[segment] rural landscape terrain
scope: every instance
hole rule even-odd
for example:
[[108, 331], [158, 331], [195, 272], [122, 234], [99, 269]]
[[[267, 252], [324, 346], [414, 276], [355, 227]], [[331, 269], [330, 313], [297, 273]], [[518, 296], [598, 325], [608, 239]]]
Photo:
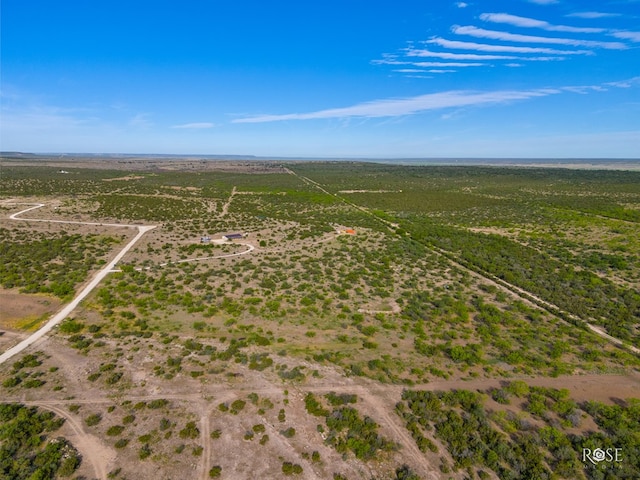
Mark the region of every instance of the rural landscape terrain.
[[0, 479], [253, 479], [286, 478], [347, 480], [488, 479], [640, 479], [640, 170], [461, 165], [457, 166], [398, 165], [349, 161], [219, 160], [192, 158], [39, 158], [5, 155], [0, 168]]

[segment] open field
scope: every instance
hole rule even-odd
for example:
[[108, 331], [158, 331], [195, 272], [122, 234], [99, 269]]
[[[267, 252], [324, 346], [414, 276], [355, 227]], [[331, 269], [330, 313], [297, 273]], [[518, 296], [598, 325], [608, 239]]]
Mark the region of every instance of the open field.
[[[6, 352], [83, 292], [83, 300], [48, 334], [0, 365], [2, 401], [39, 407], [67, 419], [61, 431], [83, 457], [75, 473], [86, 478], [282, 478], [553, 478], [629, 478], [640, 476], [640, 416], [640, 172], [630, 171], [460, 166], [397, 166], [348, 162], [255, 162], [122, 160], [49, 163], [3, 162], [0, 178], [0, 353]], [[622, 448], [624, 462], [584, 463], [582, 448]], [[223, 241], [232, 232], [244, 236]]]

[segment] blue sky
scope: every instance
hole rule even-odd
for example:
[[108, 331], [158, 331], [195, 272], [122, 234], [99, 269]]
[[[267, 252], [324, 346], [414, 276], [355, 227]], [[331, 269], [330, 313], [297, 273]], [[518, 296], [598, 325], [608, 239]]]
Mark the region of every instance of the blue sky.
[[271, 0], [96, 1], [3, 0], [1, 15], [1, 89], [0, 150], [46, 152], [229, 154], [271, 156], [387, 157], [587, 157], [640, 158], [640, 0], [527, 0], [493, 1]]

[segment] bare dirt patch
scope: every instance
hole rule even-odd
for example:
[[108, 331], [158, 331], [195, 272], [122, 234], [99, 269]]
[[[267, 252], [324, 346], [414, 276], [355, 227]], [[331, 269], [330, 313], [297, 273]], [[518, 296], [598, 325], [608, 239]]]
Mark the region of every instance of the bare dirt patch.
[[57, 311], [61, 305], [60, 300], [54, 297], [43, 295], [22, 294], [15, 290], [0, 289], [0, 328], [17, 329], [27, 328], [29, 327], [25, 324]]

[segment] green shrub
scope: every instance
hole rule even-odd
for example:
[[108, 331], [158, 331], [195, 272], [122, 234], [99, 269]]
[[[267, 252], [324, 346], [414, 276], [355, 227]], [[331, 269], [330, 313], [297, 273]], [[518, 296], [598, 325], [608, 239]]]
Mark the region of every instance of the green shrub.
[[5, 388], [10, 388], [16, 386], [21, 383], [22, 380], [18, 377], [10, 377], [3, 381], [2, 386]]
[[303, 472], [303, 468], [300, 465], [291, 463], [292, 462], [283, 462], [282, 467], [282, 471], [285, 475], [289, 475], [300, 474]]
[[114, 445], [115, 448], [120, 449], [125, 448], [128, 444], [129, 443], [129, 439], [125, 439], [124, 438], [117, 440]]
[[67, 334], [76, 334], [80, 332], [84, 327], [82, 323], [77, 321], [73, 319], [67, 319], [60, 323], [58, 328], [60, 332]]
[[180, 438], [185, 439], [194, 439], [199, 437], [200, 432], [196, 425], [195, 421], [189, 421], [186, 425], [179, 433]]
[[107, 436], [117, 436], [121, 434], [125, 429], [125, 427], [121, 425], [115, 425], [110, 427], [109, 427], [106, 432]]
[[92, 414], [85, 418], [85, 422], [87, 426], [93, 426], [98, 424], [102, 419], [101, 415], [99, 414]]
[[230, 407], [230, 412], [233, 414], [237, 414], [245, 408], [246, 403], [244, 400], [238, 399], [233, 402], [232, 403]]
[[147, 407], [151, 409], [158, 409], [164, 407], [168, 405], [169, 401], [165, 399], [157, 399], [150, 401], [147, 405]]
[[142, 460], [147, 458], [151, 455], [152, 451], [149, 445], [150, 444], [145, 444], [140, 448], [138, 456]]

